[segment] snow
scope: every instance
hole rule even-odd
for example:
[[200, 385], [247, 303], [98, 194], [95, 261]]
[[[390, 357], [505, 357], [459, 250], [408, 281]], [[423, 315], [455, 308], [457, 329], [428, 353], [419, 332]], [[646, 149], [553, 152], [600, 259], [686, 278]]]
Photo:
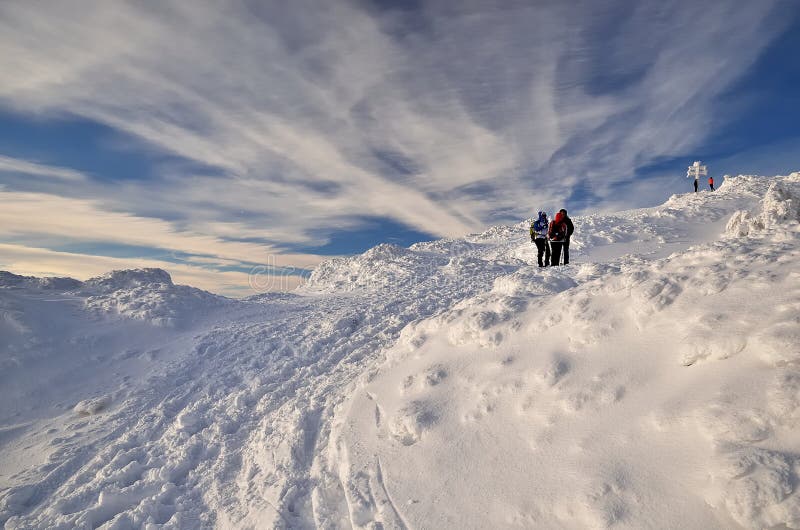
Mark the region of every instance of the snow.
[[79, 288], [82, 283], [71, 278], [61, 278], [57, 277], [43, 278], [39, 278], [28, 276], [21, 276], [5, 271], [0, 271], [0, 287], [5, 288], [13, 287], [44, 290], [66, 291]]
[[101, 396], [95, 398], [83, 400], [76, 404], [73, 408], [75, 412], [81, 415], [93, 415], [101, 412], [108, 407], [111, 402], [111, 396]]
[[800, 174], [776, 177], [728, 176], [717, 191], [676, 195], [654, 208], [576, 218], [570, 266], [539, 269], [525, 222], [463, 237], [400, 247], [385, 243], [359, 256], [333, 259], [317, 267], [307, 284], [292, 293], [270, 293], [235, 301], [174, 283], [158, 269], [118, 271], [85, 282], [0, 275], [0, 522], [7, 528], [699, 528], [800, 528], [800, 269]]
[[226, 305], [226, 299], [207, 292], [187, 286], [175, 286], [167, 272], [159, 269], [137, 269], [131, 270], [115, 271], [86, 281], [81, 290], [92, 295], [85, 301], [88, 308], [99, 314], [116, 314], [147, 321], [160, 326], [177, 326], [183, 324], [188, 320], [195, 320], [220, 306]]

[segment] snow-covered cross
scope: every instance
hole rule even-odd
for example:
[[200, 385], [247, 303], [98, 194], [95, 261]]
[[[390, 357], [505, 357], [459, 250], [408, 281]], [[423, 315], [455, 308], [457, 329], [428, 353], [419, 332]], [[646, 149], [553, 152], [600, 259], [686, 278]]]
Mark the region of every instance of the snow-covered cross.
[[701, 176], [707, 175], [707, 168], [705, 165], [701, 165], [701, 161], [695, 161], [692, 165], [688, 167], [687, 177], [694, 177], [696, 181]]

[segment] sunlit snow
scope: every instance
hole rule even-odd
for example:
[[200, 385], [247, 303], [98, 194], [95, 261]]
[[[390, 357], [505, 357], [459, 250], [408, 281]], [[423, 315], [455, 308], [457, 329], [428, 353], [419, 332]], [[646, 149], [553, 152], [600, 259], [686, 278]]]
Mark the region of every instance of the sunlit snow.
[[675, 194], [660, 207], [576, 218], [569, 266], [538, 269], [527, 221], [468, 236], [401, 247], [384, 243], [359, 256], [327, 260], [298, 291], [233, 300], [174, 283], [159, 269], [119, 271], [85, 282], [0, 275], [0, 521], [7, 528], [653, 528], [800, 528], [800, 173], [782, 177], [728, 176], [716, 192]]

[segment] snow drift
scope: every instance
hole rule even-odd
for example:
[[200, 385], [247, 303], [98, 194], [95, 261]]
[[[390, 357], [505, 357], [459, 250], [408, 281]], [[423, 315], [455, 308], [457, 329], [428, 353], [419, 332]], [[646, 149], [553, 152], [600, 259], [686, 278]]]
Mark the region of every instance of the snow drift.
[[659, 207], [577, 218], [569, 267], [538, 269], [526, 222], [465, 237], [401, 247], [383, 244], [359, 256], [332, 259], [318, 267], [307, 284], [291, 295], [264, 295], [236, 302], [173, 283], [162, 270], [120, 271], [85, 282], [0, 275], [1, 388], [0, 427], [0, 520], [8, 528], [664, 528], [800, 528], [800, 412], [800, 174], [783, 177], [728, 176], [717, 191], [676, 195]]

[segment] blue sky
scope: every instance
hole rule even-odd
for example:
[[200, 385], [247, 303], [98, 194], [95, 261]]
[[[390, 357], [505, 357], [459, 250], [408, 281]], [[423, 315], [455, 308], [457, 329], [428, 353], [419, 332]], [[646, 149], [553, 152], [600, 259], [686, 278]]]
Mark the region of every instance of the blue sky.
[[132, 2], [30, 2], [13, 0], [0, 3], [0, 153], [0, 268], [23, 274], [87, 277], [116, 268], [159, 265], [179, 281], [230, 295], [252, 294], [251, 270], [278, 275], [281, 281], [256, 283], [290, 288], [324, 258], [362, 251], [384, 240], [405, 245], [421, 240], [464, 235], [494, 224], [516, 222], [539, 210], [566, 207], [575, 213], [616, 210], [660, 203], [673, 193], [686, 191], [685, 166], [701, 158], [716, 177], [727, 173], [778, 174], [800, 169], [800, 95], [800, 5], [795, 1], [529, 1], [525, 2], [344, 0], [335, 2], [175, 1], [158, 6]]

